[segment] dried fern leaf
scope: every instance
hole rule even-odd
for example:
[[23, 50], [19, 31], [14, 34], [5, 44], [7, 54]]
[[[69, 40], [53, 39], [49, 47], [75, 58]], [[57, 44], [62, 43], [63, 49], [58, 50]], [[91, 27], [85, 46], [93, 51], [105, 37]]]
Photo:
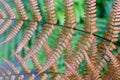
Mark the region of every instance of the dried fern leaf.
[[[39, 72], [42, 67], [42, 65], [40, 63], [38, 58], [36, 54], [35, 54], [31, 56], [31, 59], [34, 66], [35, 67], [35, 71], [38, 72]], [[30, 51], [29, 47], [25, 46], [24, 48], [25, 48], [28, 53], [29, 53], [29, 49]], [[22, 60], [22, 62], [23, 62], [23, 61]]]
[[119, 80], [120, 78], [120, 61], [118, 61], [118, 59], [110, 52], [109, 48], [105, 45], [106, 51], [106, 53], [110, 58], [111, 63], [115, 69], [116, 73], [115, 71], [115, 78]]
[[92, 73], [93, 74], [88, 74], [92, 76], [92, 79], [97, 80], [102, 80], [100, 77], [100, 72], [97, 68], [91, 61], [86, 51], [83, 51], [84, 53], [85, 58], [87, 63], [87, 67], [88, 67], [90, 71], [87, 71]]
[[[119, 35], [118, 34], [120, 31], [119, 32], [119, 27], [118, 27], [120, 24], [120, 20], [119, 22], [120, 18], [120, 15], [119, 17], [120, 13], [119, 11], [120, 7], [120, 4], [119, 6], [120, 2], [119, 0], [116, 0], [112, 7], [112, 11], [110, 15], [110, 18], [108, 22], [109, 29], [108, 27], [107, 31], [104, 36], [106, 36], [104, 37], [112, 42], [116, 42], [118, 39]], [[112, 50], [116, 48], [114, 44], [112, 43], [107, 43], [109, 49]]]
[[85, 23], [84, 24], [85, 28], [84, 26], [85, 31], [87, 31], [91, 33], [93, 33], [97, 31], [96, 22], [97, 18], [96, 20], [96, 0], [91, 0], [93, 1], [89, 0], [85, 0], [86, 5], [85, 12], [86, 12], [85, 16], [84, 20], [85, 18]]
[[23, 35], [20, 42], [19, 43], [16, 49], [15, 53], [13, 53], [13, 55], [20, 52], [25, 45], [30, 39], [32, 36], [34, 32], [37, 28], [37, 24], [38, 26], [37, 22], [30, 22], [28, 25], [28, 29], [24, 31], [26, 32], [23, 33]]
[[[30, 73], [31, 71], [27, 64], [24, 62], [20, 62], [19, 64], [21, 65], [22, 69], [25, 73]], [[15, 54], [15, 58], [19, 61], [22, 61], [22, 57], [17, 54]]]
[[40, 33], [38, 34], [36, 40], [35, 38], [36, 42], [35, 44], [34, 44], [32, 49], [29, 49], [31, 50], [27, 53], [29, 54], [25, 56], [24, 60], [28, 59], [29, 58], [33, 55], [37, 53], [40, 49], [42, 47], [43, 43], [42, 41], [44, 40], [45, 41], [49, 38], [47, 37], [51, 35], [53, 30], [54, 30], [54, 26], [52, 25], [46, 24], [42, 25], [44, 26]]
[[[20, 71], [16, 68], [18, 67], [13, 66], [15, 65], [6, 59], [4, 58], [2, 58], [4, 62], [8, 65], [15, 75], [16, 74], [20, 74]], [[21, 80], [25, 77], [22, 75], [18, 75], [16, 78], [16, 80]]]
[[37, 0], [29, 0], [29, 3], [31, 7], [31, 11], [33, 12], [33, 20], [36, 20], [41, 21], [42, 17], [40, 11], [38, 7], [38, 3]]
[[22, 0], [13, 0], [18, 13], [20, 16], [19, 15], [20, 19], [27, 20], [28, 18], [27, 13], [26, 15], [26, 11], [22, 2]]
[[16, 17], [16, 16], [13, 10], [10, 6], [6, 1], [7, 0], [0, 0], [0, 1], [4, 6], [5, 9], [8, 14], [10, 19], [15, 19]]
[[15, 25], [13, 27], [10, 31], [7, 36], [4, 40], [4, 41], [1, 42], [0, 45], [4, 44], [9, 41], [16, 36], [19, 31], [21, 28], [23, 24], [23, 21], [16, 21]]
[[[31, 57], [29, 56], [31, 56], [38, 52], [41, 48], [43, 44], [42, 40], [43, 41], [45, 42], [47, 38], [48, 40], [48, 36], [51, 35], [53, 30], [54, 30], [54, 26], [52, 25], [46, 24], [42, 25], [44, 26], [40, 33], [38, 33], [38, 35], [36, 39], [35, 38], [35, 42], [32, 49], [30, 50], [28, 54], [30, 55], [28, 55], [23, 59], [27, 59]], [[56, 23], [57, 18], [56, 20], [56, 14], [53, 12], [55, 12], [54, 1], [54, 0], [49, 1], [47, 0], [44, 1], [45, 4], [50, 4], [48, 5], [44, 5], [46, 6], [45, 10], [46, 8], [46, 16], [48, 17], [49, 15], [49, 19], [47, 19], [47, 22], [52, 23]]]
[[[0, 66], [3, 70], [4, 70], [5, 74], [9, 76], [10, 74], [11, 75], [11, 73], [5, 66], [1, 65]], [[11, 76], [10, 76], [10, 80], [14, 80], [15, 78], [14, 74], [13, 76]], [[6, 79], [7, 80], [9, 78], [5, 77]]]
[[54, 0], [44, 0], [45, 9], [46, 13], [45, 11], [46, 15], [46, 18], [47, 22], [55, 24], [56, 22], [57, 24], [57, 21], [55, 11]]
[[[53, 65], [58, 58], [59, 58], [62, 53], [62, 52], [64, 49], [65, 48], [66, 48], [68, 44], [72, 37], [73, 30], [69, 29], [71, 30], [67, 29], [62, 29], [62, 31], [60, 35], [60, 37], [57, 41], [57, 44], [55, 48], [52, 53], [53, 53], [49, 59], [49, 60], [46, 61], [43, 67], [40, 72], [40, 73], [43, 72], [52, 66], [52, 63]], [[71, 26], [73, 29], [76, 25], [75, 16], [70, 16], [74, 14], [73, 8], [70, 7], [73, 6], [73, 1], [71, 0], [72, 1], [64, 0], [65, 4], [66, 4], [65, 9], [67, 9], [65, 15], [66, 13], [66, 19], [65, 20], [66, 23], [64, 23], [68, 26]], [[70, 23], [71, 22], [66, 22], [66, 21], [70, 19], [73, 21]], [[70, 15], [67, 15], [68, 14]]]
[[5, 20], [3, 24], [1, 25], [0, 30], [0, 35], [3, 34], [12, 23], [12, 20]]

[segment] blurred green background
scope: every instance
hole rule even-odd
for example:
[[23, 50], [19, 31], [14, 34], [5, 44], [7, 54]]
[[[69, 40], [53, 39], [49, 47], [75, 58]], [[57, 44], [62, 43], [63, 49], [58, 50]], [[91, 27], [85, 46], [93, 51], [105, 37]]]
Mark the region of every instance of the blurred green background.
[[[111, 11], [111, 7], [114, 1], [115, 0], [97, 0], [97, 5], [96, 3], [97, 9], [97, 25], [96, 25], [98, 28], [98, 32], [95, 33], [98, 34], [98, 35], [103, 36], [104, 33], [107, 26], [106, 26], [108, 18], [110, 17], [109, 15]], [[30, 22], [25, 21], [21, 31], [18, 33], [16, 37], [9, 42], [1, 46], [0, 47], [0, 57], [4, 57], [13, 61], [14, 61], [14, 57], [10, 57], [11, 53], [12, 54], [11, 50], [15, 50], [16, 47], [19, 42], [21, 37], [23, 33], [27, 28], [27, 24]], [[83, 20], [85, 12], [84, 13], [85, 4], [84, 0], [74, 0], [74, 11], [76, 16], [76, 20], [78, 25], [77, 24], [76, 28], [83, 29], [84, 20]], [[64, 22], [64, 12], [63, 7], [64, 9], [63, 2], [62, 0], [55, 0], [56, 14], [57, 14], [58, 24], [62, 24], [63, 26]], [[59, 37], [59, 33], [60, 33], [62, 27], [60, 26], [55, 26], [55, 30], [54, 30], [52, 35], [51, 35], [47, 41], [51, 48], [55, 48], [54, 47], [56, 43], [56, 41], [55, 39]], [[75, 34], [73, 34], [73, 39], [71, 41], [72, 47], [74, 51], [75, 47], [77, 41], [80, 37], [82, 33], [78, 31], [75, 31]], [[42, 26], [43, 25], [39, 24], [38, 28], [34, 33], [34, 34], [31, 39], [28, 43], [29, 44], [27, 44], [30, 48], [33, 43], [34, 45], [34, 38], [36, 37], [37, 33], [41, 31]], [[45, 0], [38, 0], [39, 7], [42, 14], [43, 18], [42, 22], [45, 22], [45, 14], [44, 5], [43, 1]], [[25, 6], [26, 11], [29, 16], [29, 20], [33, 19], [32, 18], [32, 13], [30, 11], [30, 7], [29, 7], [30, 5], [28, 4], [28, 0], [22, 0]], [[44, 63], [45, 59], [46, 59], [44, 53], [44, 49], [41, 49], [37, 54], [39, 58], [41, 63]], [[0, 35], [0, 41], [4, 40], [4, 39], [8, 33], [15, 23], [15, 20], [13, 20], [13, 22], [9, 29], [2, 35]], [[19, 18], [19, 16], [16, 11], [15, 5], [13, 4], [13, 0], [6, 0], [10, 5], [16, 14], [17, 18], [18, 20]], [[61, 55], [61, 57], [57, 62], [57, 63], [59, 67], [64, 65], [63, 63], [63, 59], [64, 55]], [[23, 49], [20, 54], [22, 55], [20, 56], [24, 56], [26, 53], [24, 49]], [[4, 11], [4, 8], [1, 3], [0, 5], [0, 9], [1, 7]], [[97, 42], [98, 42], [102, 39], [98, 38], [97, 37]], [[30, 65], [31, 64], [28, 65], [32, 68], [33, 66], [32, 64]], [[62, 67], [60, 71], [64, 70], [64, 67]], [[27, 63], [32, 62], [29, 60], [27, 60]], [[120, 47], [116, 47], [118, 48], [116, 49], [117, 51]], [[120, 38], [119, 41], [116, 43], [120, 43]], [[83, 68], [79, 69], [81, 70], [85, 69]], [[84, 64], [83, 65], [84, 67]]]

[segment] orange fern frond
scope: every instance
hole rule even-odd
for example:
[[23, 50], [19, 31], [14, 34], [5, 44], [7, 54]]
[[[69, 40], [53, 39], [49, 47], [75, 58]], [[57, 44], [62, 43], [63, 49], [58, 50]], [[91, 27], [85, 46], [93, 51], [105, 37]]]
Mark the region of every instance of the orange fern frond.
[[0, 30], [0, 35], [3, 34], [12, 23], [12, 20], [5, 20], [3, 24], [1, 25]]
[[115, 69], [116, 72], [114, 73], [116, 74], [115, 77], [116, 79], [120, 79], [120, 61], [111, 53], [109, 49], [106, 45], [105, 43], [106, 54], [110, 57], [110, 59], [111, 63]]
[[37, 22], [30, 22], [28, 25], [28, 29], [24, 32], [20, 42], [17, 47], [15, 53], [13, 55], [20, 52], [25, 45], [30, 39], [32, 36], [34, 32], [37, 28], [37, 24], [38, 26]]
[[83, 51], [84, 53], [85, 58], [87, 63], [87, 66], [90, 71], [87, 71], [92, 73], [88, 75], [91, 75], [92, 77], [92, 79], [97, 80], [102, 80], [100, 77], [100, 72], [97, 68], [91, 61], [87, 53], [85, 52], [87, 51]]
[[[20, 72], [17, 68], [16, 66], [15, 68], [15, 65], [6, 59], [4, 57], [3, 60], [10, 68], [14, 74], [20, 74]], [[20, 80], [24, 78], [24, 76], [22, 75], [18, 75], [16, 78], [16, 80]]]
[[46, 18], [47, 22], [55, 24], [56, 22], [57, 24], [57, 21], [55, 11], [54, 0], [44, 0], [44, 3], [46, 12], [45, 12], [46, 14]]
[[[73, 30], [66, 29], [62, 29], [62, 31], [60, 35], [62, 37], [57, 40], [57, 44], [55, 48], [52, 53], [54, 54], [49, 58], [50, 59], [46, 61], [43, 67], [39, 73], [43, 72], [52, 66], [52, 63], [53, 65], [58, 58], [59, 58], [62, 53], [62, 52], [64, 49], [65, 48], [66, 48], [68, 44], [72, 37]], [[74, 11], [72, 5], [73, 7], [73, 1], [71, 0], [67, 1], [69, 0], [64, 0], [65, 4], [66, 4], [65, 9], [66, 10], [65, 15], [66, 16], [65, 21], [65, 25], [67, 26], [71, 26], [73, 29], [76, 25], [75, 16], [74, 14]], [[66, 21], [70, 19], [71, 20], [73, 21], [71, 23]]]
[[23, 4], [21, 0], [13, 0], [18, 13], [20, 15], [20, 19], [27, 20], [28, 18], [27, 13], [26, 15], [26, 11]]
[[[5, 66], [1, 65], [0, 66], [3, 70], [5, 73], [5, 75], [9, 75], [8, 76], [11, 75], [11, 72], [9, 71], [8, 70]], [[15, 79], [15, 75], [11, 76], [10, 76], [10, 80], [14, 80]], [[5, 78], [8, 80], [8, 77]]]
[[84, 30], [85, 30], [91, 33], [93, 33], [97, 31], [98, 30], [96, 26], [96, 19], [97, 21], [96, 16], [96, 0], [91, 0], [93, 1], [89, 0], [85, 0], [86, 5], [85, 12], [86, 12], [85, 16], [84, 20], [85, 18], [85, 23], [84, 27], [85, 25]]
[[4, 6], [5, 9], [8, 14], [10, 19], [15, 19], [16, 17], [16, 16], [13, 10], [10, 6], [6, 1], [7, 0], [0, 0], [0, 1]]
[[33, 12], [33, 20], [36, 20], [41, 21], [42, 17], [39, 9], [38, 6], [37, 0], [29, 0], [29, 3], [31, 7], [31, 11]]
[[104, 38], [106, 38], [111, 41], [111, 42], [112, 43], [107, 43], [107, 44], [110, 49], [111, 50], [115, 49], [115, 46], [112, 42], [116, 42], [118, 39], [119, 35], [118, 34], [120, 31], [119, 30], [120, 28], [118, 27], [120, 24], [120, 20], [119, 22], [120, 18], [120, 15], [119, 17], [120, 13], [119, 10], [120, 8], [120, 4], [119, 6], [120, 2], [119, 0], [116, 0], [112, 7], [112, 11], [110, 15], [111, 17], [109, 20], [109, 24], [108, 22], [109, 29], [108, 27], [107, 31], [104, 36], [106, 37]]
[[9, 41], [16, 36], [19, 31], [21, 28], [23, 24], [23, 21], [16, 21], [16, 23], [10, 31], [7, 36], [4, 40], [4, 41], [1, 42], [0, 45], [4, 44]]

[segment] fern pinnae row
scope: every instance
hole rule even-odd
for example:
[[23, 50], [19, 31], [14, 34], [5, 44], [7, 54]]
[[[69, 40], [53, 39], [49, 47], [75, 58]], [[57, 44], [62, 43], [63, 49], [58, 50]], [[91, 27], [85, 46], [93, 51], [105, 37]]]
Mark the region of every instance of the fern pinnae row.
[[30, 10], [33, 11], [33, 20], [41, 21], [42, 17], [39, 9], [38, 6], [37, 0], [29, 0], [30, 5], [32, 9]]
[[[11, 75], [11, 72], [9, 71], [8, 70], [5, 66], [1, 65], [0, 66], [4, 71], [6, 75]], [[13, 76], [10, 76], [10, 80], [14, 80], [15, 78], [14, 74]], [[7, 79], [8, 79], [8, 77], [4, 77]]]
[[118, 59], [111, 53], [109, 49], [106, 45], [105, 43], [104, 45], [106, 50], [106, 54], [110, 57], [111, 61], [112, 64], [116, 71], [115, 74], [117, 75], [115, 75], [117, 79], [120, 79], [120, 67], [119, 69], [120, 65], [120, 63], [119, 65], [120, 61], [118, 61]]
[[30, 22], [28, 25], [28, 29], [24, 32], [20, 42], [17, 47], [15, 53], [13, 53], [13, 55], [20, 52], [25, 45], [30, 39], [32, 36], [34, 32], [37, 28], [37, 24], [38, 26], [37, 22]]
[[14, 12], [10, 6], [6, 1], [7, 0], [0, 0], [1, 3], [3, 4], [5, 9], [8, 14], [10, 19], [15, 19], [16, 17], [16, 16]]
[[22, 0], [14, 0], [14, 3], [16, 7], [17, 11], [20, 16], [19, 15], [20, 19], [27, 20], [28, 19], [28, 15], [27, 15], [26, 11], [22, 2]]
[[91, 61], [90, 58], [89, 58], [87, 53], [85, 52], [87, 51], [82, 51], [84, 52], [84, 56], [85, 56], [88, 67], [92, 72], [92, 74], [89, 74], [93, 76], [93, 79], [98, 80], [102, 80], [100, 77], [100, 72]]
[[0, 45], [2, 45], [9, 41], [16, 36], [19, 31], [21, 28], [23, 24], [23, 21], [16, 21], [15, 25], [13, 27], [8, 34], [4, 40], [5, 41], [0, 42]]
[[4, 33], [12, 23], [12, 20], [5, 20], [3, 24], [1, 25], [0, 30], [0, 35]]
[[[70, 40], [71, 40], [73, 31], [71, 30], [66, 29], [68, 30], [65, 29], [62, 29], [61, 35], [60, 33], [61, 38], [59, 38], [59, 40], [57, 42], [57, 46], [55, 48], [52, 53], [54, 54], [49, 58], [50, 59], [46, 61], [43, 67], [39, 73], [38, 74], [45, 71], [46, 70], [52, 66], [52, 64], [54, 64], [56, 60], [61, 56], [59, 55], [63, 53], [61, 52], [65, 49], [63, 48], [66, 48]], [[67, 15], [67, 12], [71, 11], [69, 12], [73, 11], [71, 12], [73, 13], [66, 16], [65, 21], [65, 25], [70, 25], [70, 22], [66, 22], [68, 19], [67, 18], [71, 19], [69, 18], [73, 19], [73, 20], [72, 24], [76, 24], [75, 19], [75, 17], [71, 17], [70, 15], [72, 15], [74, 13], [73, 9], [71, 10], [66, 11], [65, 15], [66, 13]], [[73, 1], [68, 1], [68, 2], [67, 4], [67, 0], [64, 0], [64, 1], [66, 5], [71, 6], [71, 5], [68, 4], [72, 2]], [[75, 27], [75, 25], [72, 25], [72, 27]], [[64, 7], [67, 8], [71, 8], [69, 7]]]
[[[20, 72], [14, 65], [14, 64], [7, 60], [8, 59], [3, 58], [3, 61], [10, 67], [14, 74], [19, 74]], [[22, 75], [18, 75], [16, 78], [16, 80], [21, 80], [25, 77]]]

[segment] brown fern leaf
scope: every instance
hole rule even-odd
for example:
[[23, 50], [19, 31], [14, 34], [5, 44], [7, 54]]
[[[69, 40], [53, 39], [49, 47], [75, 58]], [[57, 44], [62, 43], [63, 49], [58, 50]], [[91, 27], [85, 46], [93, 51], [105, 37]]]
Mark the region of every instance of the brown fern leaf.
[[118, 27], [120, 24], [120, 20], [119, 22], [120, 18], [119, 14], [120, 16], [120, 10], [119, 12], [120, 7], [119, 3], [120, 5], [120, 1], [118, 0], [116, 0], [112, 7], [112, 11], [110, 15], [111, 17], [108, 22], [109, 29], [108, 27], [107, 31], [104, 36], [106, 37], [104, 38], [106, 38], [111, 41], [111, 42], [112, 43], [107, 43], [109, 49], [111, 50], [115, 49], [115, 46], [112, 42], [116, 42], [118, 39], [119, 35], [118, 34], [120, 31], [119, 30], [120, 28]]
[[46, 13], [46, 18], [47, 22], [55, 24], [56, 22], [57, 24], [57, 21], [55, 11], [54, 0], [44, 0], [44, 2]]
[[6, 1], [7, 0], [0, 0], [0, 1], [4, 6], [5, 9], [8, 14], [10, 19], [15, 19], [16, 17], [16, 16], [13, 10], [10, 6]]
[[[73, 30], [69, 29], [71, 30], [67, 29], [62, 29], [62, 31], [60, 35], [62, 37], [57, 40], [57, 44], [55, 48], [52, 53], [54, 54], [50, 56], [52, 57], [48, 58], [50, 59], [46, 61], [43, 67], [40, 72], [40, 73], [43, 72], [52, 66], [52, 63], [53, 65], [58, 58], [59, 58], [62, 53], [62, 52], [64, 49], [65, 48], [66, 48], [68, 44], [72, 37]], [[73, 1], [71, 0], [67, 1], [69, 0], [64, 0], [65, 4], [66, 4], [65, 7], [66, 12], [65, 13], [66, 16], [65, 23], [66, 26], [71, 26], [73, 29], [76, 25], [75, 16], [74, 15], [74, 11], [72, 5], [73, 7]], [[73, 21], [71, 22], [67, 22], [68, 19], [69, 21], [69, 19]]]
[[21, 0], [13, 0], [18, 13], [20, 15], [20, 19], [27, 20], [28, 18], [27, 13], [26, 15], [26, 11], [23, 4]]
[[[73, 66], [72, 68], [68, 63], [65, 62], [67, 69], [64, 73], [63, 75], [64, 75], [70, 78], [70, 79], [79, 80], [84, 80], [83, 76], [78, 73], [74, 68], [73, 70]], [[64, 79], [64, 77], [61, 78]]]
[[[10, 19], [15, 19], [16, 18], [15, 14], [8, 3], [4, 0], [0, 0], [0, 1], [4, 6], [5, 9], [8, 14]], [[13, 20], [5, 20], [4, 24], [3, 22], [1, 29], [0, 27], [0, 35], [5, 32], [7, 28], [11, 25], [12, 21]]]
[[16, 36], [19, 31], [21, 28], [23, 24], [23, 21], [16, 21], [16, 23], [10, 31], [7, 36], [4, 40], [4, 41], [1, 42], [0, 45], [4, 44], [9, 41]]
[[51, 35], [53, 30], [54, 30], [54, 26], [52, 25], [46, 24], [42, 25], [44, 26], [41, 32], [37, 35], [36, 42], [33, 46], [33, 48], [27, 53], [29, 54], [25, 56], [24, 60], [28, 59], [29, 58], [33, 55], [37, 53], [40, 49], [42, 47], [43, 43], [43, 42], [47, 41], [45, 40], [49, 38], [47, 37]]
[[97, 31], [98, 30], [96, 26], [96, 19], [97, 21], [96, 16], [96, 0], [85, 0], [86, 5], [85, 12], [86, 12], [85, 16], [84, 20], [85, 18], [85, 26], [84, 24], [85, 28], [84, 26], [85, 31], [87, 31], [91, 33], [93, 33]]
[[92, 76], [92, 79], [97, 80], [102, 80], [100, 77], [100, 72], [96, 67], [91, 61], [87, 53], [85, 52], [87, 51], [83, 51], [84, 53], [85, 59], [86, 57], [87, 67], [88, 67], [90, 71], [87, 71], [93, 73], [91, 74], [87, 74], [90, 75]]
[[9, 26], [11, 25], [12, 21], [13, 20], [5, 20], [3, 24], [1, 25], [0, 30], [0, 35], [4, 33]]
[[118, 61], [118, 59], [111, 53], [109, 49], [106, 45], [105, 43], [106, 54], [110, 57], [110, 59], [111, 63], [115, 69], [116, 73], [115, 71], [115, 78], [118, 80], [120, 79], [120, 61]]
[[[31, 71], [28, 66], [25, 62], [20, 62], [19, 64], [21, 65], [22, 69], [25, 73], [30, 73]], [[15, 58], [19, 61], [23, 60], [22, 59], [22, 57], [21, 57], [17, 54], [15, 54]]]
[[[6, 59], [4, 58], [2, 58], [4, 62], [8, 65], [15, 75], [16, 74], [20, 74], [20, 71], [16, 68], [18, 67], [13, 66], [15, 65]], [[18, 75], [16, 78], [16, 80], [21, 80], [25, 77], [22, 75]]]
[[[88, 34], [83, 34], [82, 37], [77, 41], [82, 44], [77, 44], [76, 47], [78, 51], [76, 56], [74, 60], [73, 61], [74, 66], [77, 68], [84, 58], [83, 56], [82, 58], [82, 54], [81, 54], [83, 50], [87, 51], [91, 49], [89, 48], [93, 46], [91, 45], [96, 43], [94, 43], [96, 39], [95, 40], [95, 36], [91, 35], [91, 34], [95, 32], [97, 31], [96, 24], [96, 5], [95, 7], [96, 3], [96, 0], [91, 0], [93, 1], [89, 0], [86, 0], [86, 6], [85, 11], [86, 9], [85, 19], [84, 30], [90, 32], [91, 33], [90, 35]], [[95, 49], [94, 51], [96, 51]], [[93, 55], [95, 55], [94, 53]]]
[[[37, 73], [38, 72], [39, 72], [42, 67], [42, 65], [40, 63], [36, 54], [35, 54], [31, 56], [31, 59]], [[24, 48], [25, 48], [28, 53], [29, 53], [29, 49], [30, 51], [29, 47], [25, 46]], [[22, 62], [23, 62], [23, 61], [22, 60]]]
[[[30, 73], [31, 71], [27, 64], [24, 62], [20, 62], [19, 64], [21, 65], [22, 69], [25, 73]], [[35, 76], [34, 74], [28, 74], [28, 76], [26, 80], [34, 80]], [[21, 57], [17, 54], [15, 54], [16, 59], [19, 61], [23, 60], [22, 59], [22, 57]]]
[[29, 0], [30, 6], [31, 6], [31, 10], [33, 13], [33, 20], [36, 20], [41, 21], [42, 17], [39, 9], [38, 6], [37, 0]]
[[[36, 39], [35, 40], [35, 44], [34, 44], [32, 49], [30, 50], [28, 54], [30, 55], [25, 55], [27, 56], [23, 59], [26, 59], [31, 58], [29, 57], [33, 55], [40, 50], [43, 44], [43, 42], [45, 42], [47, 38], [48, 40], [48, 36], [51, 35], [53, 30], [54, 30], [54, 26], [52, 25], [46, 24], [42, 25], [44, 26], [40, 33], [38, 35]], [[51, 1], [45, 0], [44, 2], [45, 4], [46, 8], [45, 7], [46, 11], [46, 15], [48, 18], [47, 17], [47, 22], [52, 23], [53, 23], [53, 24], [57, 22], [56, 19], [57, 21], [56, 17], [54, 4], [54, 0], [49, 0]], [[50, 4], [48, 5], [46, 5], [46, 4]]]
[[[36, 54], [35, 54], [31, 56], [31, 59], [34, 66], [36, 72], [38, 73], [42, 67], [42, 65], [40, 63]], [[41, 74], [39, 76], [39, 80], [47, 80], [48, 76], [46, 73]], [[23, 47], [25, 48], [28, 53], [29, 53], [29, 49], [30, 50], [27, 46]], [[23, 60], [22, 61], [23, 63]]]
[[[8, 76], [12, 74], [11, 73], [5, 66], [1, 65], [0, 66], [3, 70], [5, 73], [5, 75], [9, 75]], [[10, 80], [15, 80], [15, 75], [11, 76], [10, 76]], [[8, 77], [5, 77], [6, 80], [8, 80]]]
[[20, 42], [17, 47], [15, 53], [12, 54], [15, 55], [15, 54], [20, 52], [25, 45], [30, 39], [32, 36], [34, 32], [37, 28], [37, 24], [38, 26], [37, 22], [31, 22], [28, 24], [28, 28], [24, 33], [22, 37]]

